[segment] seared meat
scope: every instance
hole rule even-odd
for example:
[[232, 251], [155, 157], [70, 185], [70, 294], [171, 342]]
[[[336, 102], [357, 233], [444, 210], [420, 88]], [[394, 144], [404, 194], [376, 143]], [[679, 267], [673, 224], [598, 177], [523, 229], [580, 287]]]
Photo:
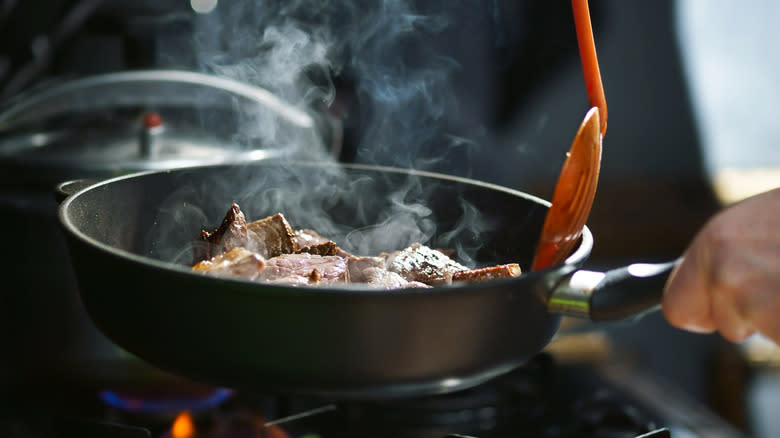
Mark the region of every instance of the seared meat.
[[331, 241], [315, 231], [308, 229], [299, 229], [294, 232], [293, 238], [298, 248], [302, 248], [324, 243]]
[[294, 253], [297, 248], [294, 238], [294, 232], [287, 221], [281, 213], [276, 214], [247, 224], [247, 231], [248, 239], [247, 248], [259, 254], [265, 258], [269, 258], [284, 254]]
[[243, 248], [234, 248], [207, 260], [202, 261], [193, 266], [192, 270], [194, 271], [217, 276], [237, 276], [252, 279], [256, 278], [265, 265], [264, 261], [258, 255]]
[[347, 260], [337, 256], [322, 256], [305, 253], [285, 254], [266, 260], [265, 266], [256, 279], [277, 283], [296, 285], [342, 283], [346, 282], [346, 272]]
[[232, 204], [220, 226], [212, 232], [202, 231], [195, 246], [195, 264], [192, 271], [219, 276], [238, 276], [252, 280], [291, 285], [363, 284], [380, 289], [425, 288], [455, 282], [472, 282], [520, 276], [520, 268], [516, 263], [477, 269], [469, 269], [449, 257], [449, 250], [435, 250], [419, 243], [389, 254], [384, 253], [377, 257], [356, 257], [339, 248], [336, 243], [308, 229], [294, 231], [283, 215], [279, 213], [248, 224], [244, 215], [237, 204]]
[[478, 282], [492, 280], [502, 278], [511, 278], [519, 276], [521, 273], [521, 269], [518, 264], [513, 263], [488, 267], [457, 272], [453, 274], [452, 279], [453, 282]]
[[247, 238], [247, 225], [245, 217], [236, 203], [233, 203], [227, 213], [219, 227], [214, 231], [210, 233], [205, 231], [201, 231], [198, 241], [194, 243], [194, 263], [217, 256], [230, 249], [243, 246], [246, 242]]
[[351, 255], [342, 249], [334, 242], [309, 229], [301, 229], [295, 231], [294, 240], [298, 248], [297, 252], [304, 252], [321, 255], [337, 255], [343, 257], [350, 257]]
[[417, 281], [431, 285], [450, 283], [453, 275], [457, 272], [469, 270], [468, 268], [458, 263], [441, 252], [421, 244], [415, 243], [403, 250], [387, 255], [387, 266], [390, 271], [398, 273], [408, 281]]
[[349, 257], [347, 264], [347, 269], [348, 281], [351, 283], [362, 283], [367, 284], [373, 287], [388, 289], [409, 288], [430, 288], [431, 286], [415, 281], [408, 281], [399, 274], [388, 270], [385, 264], [385, 259], [381, 257]]
[[324, 256], [331, 256], [338, 255], [338, 250], [335, 242], [329, 241], [321, 243], [312, 245], [304, 247], [298, 249], [298, 253], [307, 253], [319, 255]]

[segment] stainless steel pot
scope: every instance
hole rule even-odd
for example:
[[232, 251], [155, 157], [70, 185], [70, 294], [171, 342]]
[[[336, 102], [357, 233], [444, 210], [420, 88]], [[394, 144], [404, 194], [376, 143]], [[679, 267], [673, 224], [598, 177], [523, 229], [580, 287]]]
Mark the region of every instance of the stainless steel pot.
[[228, 79], [186, 71], [163, 70], [123, 72], [90, 77], [43, 88], [15, 99], [0, 110], [0, 221], [4, 247], [0, 261], [4, 272], [0, 296], [0, 330], [4, 348], [0, 366], [2, 384], [39, 383], [45, 381], [90, 383], [99, 386], [116, 386], [128, 381], [176, 382], [180, 381], [144, 363], [114, 345], [95, 329], [81, 306], [64, 241], [56, 221], [57, 204], [52, 193], [53, 185], [66, 179], [90, 177], [103, 178], [141, 170], [181, 168], [196, 165], [264, 160], [277, 157], [290, 157], [333, 148], [323, 142], [327, 125], [307, 111], [291, 106], [265, 90]]

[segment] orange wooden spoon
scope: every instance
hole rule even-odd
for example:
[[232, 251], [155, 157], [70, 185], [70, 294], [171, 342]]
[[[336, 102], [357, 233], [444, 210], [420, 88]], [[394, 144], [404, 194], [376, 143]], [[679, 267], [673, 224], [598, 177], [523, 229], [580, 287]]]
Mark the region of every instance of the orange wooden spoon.
[[563, 165], [552, 199], [552, 204], [547, 214], [531, 270], [543, 269], [560, 262], [570, 253], [580, 236], [589, 214], [595, 195], [600, 170], [601, 152], [600, 118], [598, 108], [594, 107], [589, 110], [580, 126]]
[[600, 129], [602, 137], [605, 135], [607, 124], [607, 106], [598, 62], [587, 0], [572, 0], [572, 7], [574, 18], [578, 44], [587, 93], [591, 107], [598, 107], [600, 112]]
[[547, 214], [532, 266], [532, 270], [544, 269], [560, 262], [570, 253], [580, 236], [589, 215], [595, 195], [600, 169], [603, 136], [606, 131], [607, 108], [596, 53], [587, 0], [572, 0], [572, 5], [579, 48], [588, 97], [592, 107], [586, 115], [574, 139], [566, 158], [553, 195], [552, 205]]

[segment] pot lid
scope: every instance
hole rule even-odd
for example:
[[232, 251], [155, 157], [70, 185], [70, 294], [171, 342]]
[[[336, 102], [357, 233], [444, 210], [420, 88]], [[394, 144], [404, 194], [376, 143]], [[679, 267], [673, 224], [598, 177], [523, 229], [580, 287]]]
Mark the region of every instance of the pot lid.
[[0, 161], [32, 166], [77, 169], [92, 173], [105, 171], [116, 172], [181, 167], [230, 162], [243, 162], [294, 153], [304, 145], [318, 144], [315, 123], [309, 114], [284, 102], [266, 90], [228, 79], [199, 73], [170, 70], [153, 70], [106, 74], [67, 82], [23, 96], [0, 113]]

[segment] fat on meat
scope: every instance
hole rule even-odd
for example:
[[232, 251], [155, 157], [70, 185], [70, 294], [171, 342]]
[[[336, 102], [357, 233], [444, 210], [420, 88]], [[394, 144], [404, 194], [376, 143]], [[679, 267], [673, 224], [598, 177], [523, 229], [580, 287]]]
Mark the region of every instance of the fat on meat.
[[192, 267], [193, 271], [216, 276], [236, 276], [251, 279], [256, 279], [265, 266], [265, 261], [257, 254], [240, 247], [231, 249], [223, 253], [206, 260], [201, 261]]
[[416, 281], [408, 281], [399, 274], [388, 270], [385, 263], [385, 259], [381, 257], [349, 257], [347, 264], [347, 276], [350, 283], [366, 284], [372, 287], [386, 289], [413, 288], [429, 288], [432, 286]]
[[431, 285], [444, 284], [450, 283], [454, 274], [461, 271], [469, 270], [467, 266], [462, 265], [440, 251], [431, 248], [419, 243], [415, 243], [405, 249], [386, 255], [386, 262], [388, 270], [398, 273], [408, 281], [416, 281]]

